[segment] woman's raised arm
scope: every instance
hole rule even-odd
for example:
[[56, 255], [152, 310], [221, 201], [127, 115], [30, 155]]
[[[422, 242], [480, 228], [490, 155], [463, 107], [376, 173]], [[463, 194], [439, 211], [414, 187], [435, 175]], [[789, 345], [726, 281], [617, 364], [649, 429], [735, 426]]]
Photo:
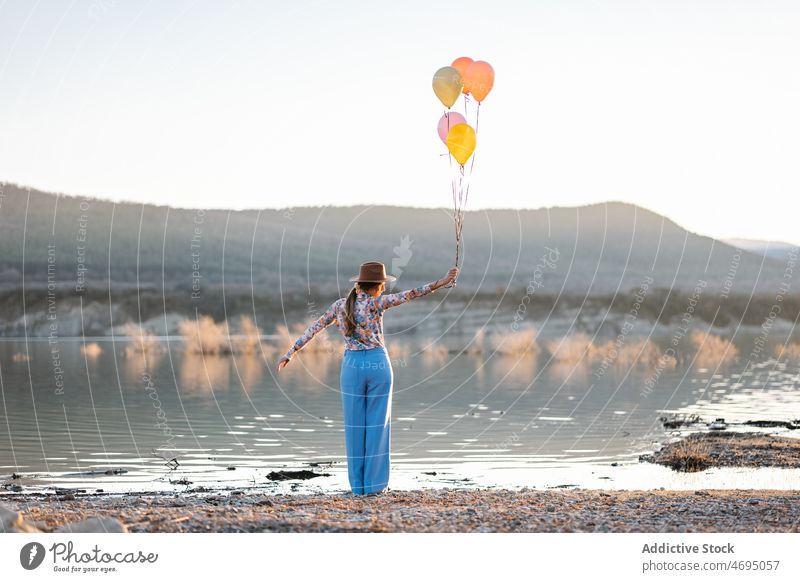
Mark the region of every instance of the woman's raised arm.
[[455, 280], [459, 272], [458, 268], [454, 267], [442, 278], [421, 287], [401, 292], [383, 295], [379, 297], [375, 300], [377, 306], [381, 309], [386, 309], [400, 305], [412, 299], [426, 295], [439, 288], [442, 287]]

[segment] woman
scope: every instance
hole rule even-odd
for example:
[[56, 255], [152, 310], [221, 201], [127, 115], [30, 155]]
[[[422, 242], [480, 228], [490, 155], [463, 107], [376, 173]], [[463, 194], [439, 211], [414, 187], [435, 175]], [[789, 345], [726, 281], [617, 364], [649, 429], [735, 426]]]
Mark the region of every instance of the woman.
[[341, 298], [334, 302], [318, 320], [309, 326], [277, 364], [278, 371], [283, 369], [297, 352], [319, 332], [335, 322], [344, 337], [345, 347], [340, 379], [344, 420], [349, 482], [354, 494], [368, 494], [382, 492], [388, 485], [390, 466], [390, 425], [393, 372], [384, 343], [382, 317], [385, 310], [430, 293], [454, 281], [458, 273], [458, 268], [452, 268], [443, 278], [412, 290], [382, 296], [387, 281], [395, 281], [395, 277], [386, 275], [385, 266], [379, 262], [368, 262], [361, 265], [359, 275], [349, 280], [356, 283], [346, 298]]

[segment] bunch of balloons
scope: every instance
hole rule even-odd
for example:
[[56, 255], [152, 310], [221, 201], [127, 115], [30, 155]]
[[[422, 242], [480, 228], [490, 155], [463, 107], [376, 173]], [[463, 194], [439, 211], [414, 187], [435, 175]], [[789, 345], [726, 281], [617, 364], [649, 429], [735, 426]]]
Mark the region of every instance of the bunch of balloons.
[[[436, 71], [432, 84], [434, 92], [446, 109], [438, 124], [438, 135], [448, 149], [448, 159], [456, 161], [458, 165], [451, 181], [456, 250], [455, 265], [459, 264], [461, 237], [465, 208], [469, 193], [469, 182], [474, 164], [480, 106], [493, 87], [495, 74], [491, 65], [484, 61], [475, 61], [468, 57], [459, 57], [453, 61], [451, 65], [443, 67]], [[474, 127], [468, 123], [467, 116], [470, 96], [477, 102]], [[464, 114], [451, 110], [462, 93], [464, 97]], [[465, 166], [471, 157], [472, 161], [466, 173]]]

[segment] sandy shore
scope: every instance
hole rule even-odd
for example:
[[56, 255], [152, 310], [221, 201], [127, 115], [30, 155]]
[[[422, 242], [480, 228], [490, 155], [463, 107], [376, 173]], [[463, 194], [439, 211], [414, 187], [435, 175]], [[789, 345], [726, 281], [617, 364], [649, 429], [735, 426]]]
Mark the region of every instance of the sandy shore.
[[[0, 495], [0, 531], [117, 531], [144, 532], [800, 532], [800, 491], [774, 490], [705, 490], [691, 491], [645, 490], [634, 491], [573, 489], [422, 489], [410, 491], [391, 491], [374, 496], [354, 496], [346, 493], [276, 494], [260, 491], [208, 491], [200, 493], [88, 494], [80, 491], [43, 494], [19, 492], [20, 486], [17, 492]], [[639, 459], [671, 466], [680, 471], [699, 471], [714, 466], [755, 467], [771, 466], [797, 468], [800, 464], [800, 439], [756, 433], [721, 432], [691, 434]], [[22, 478], [14, 475], [9, 483], [13, 484]]]
[[93, 517], [116, 517], [129, 532], [800, 532], [800, 492], [760, 490], [650, 491], [537, 490], [525, 489], [520, 491], [498, 490], [446, 490], [390, 491], [376, 496], [358, 497], [347, 494], [282, 495], [239, 494], [192, 497], [173, 495], [78, 496], [74, 499], [11, 494], [0, 499], [6, 508], [17, 512], [21, 521], [42, 531], [53, 531], [67, 524]]

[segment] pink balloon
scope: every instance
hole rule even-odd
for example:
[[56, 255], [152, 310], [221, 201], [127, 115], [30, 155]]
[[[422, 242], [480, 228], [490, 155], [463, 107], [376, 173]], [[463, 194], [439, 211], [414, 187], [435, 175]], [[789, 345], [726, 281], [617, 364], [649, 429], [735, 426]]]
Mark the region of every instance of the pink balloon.
[[450, 129], [452, 127], [459, 124], [463, 124], [468, 123], [462, 114], [455, 112], [450, 112], [443, 115], [438, 124], [438, 133], [442, 142], [446, 143], [446, 139]]

